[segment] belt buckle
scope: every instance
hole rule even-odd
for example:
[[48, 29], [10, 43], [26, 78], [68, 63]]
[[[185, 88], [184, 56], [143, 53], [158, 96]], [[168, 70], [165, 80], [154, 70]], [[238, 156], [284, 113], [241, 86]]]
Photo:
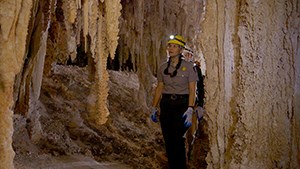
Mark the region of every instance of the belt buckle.
[[170, 98], [173, 100], [176, 100], [177, 99], [177, 95], [176, 94], [172, 94]]

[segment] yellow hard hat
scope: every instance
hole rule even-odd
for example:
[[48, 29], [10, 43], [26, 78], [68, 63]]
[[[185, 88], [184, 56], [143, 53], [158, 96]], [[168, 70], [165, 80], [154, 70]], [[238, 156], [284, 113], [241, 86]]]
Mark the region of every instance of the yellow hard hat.
[[186, 44], [185, 40], [182, 36], [178, 35], [171, 35], [170, 37], [170, 41], [169, 39], [168, 44], [177, 44], [183, 47], [184, 48], [185, 48], [185, 44]]

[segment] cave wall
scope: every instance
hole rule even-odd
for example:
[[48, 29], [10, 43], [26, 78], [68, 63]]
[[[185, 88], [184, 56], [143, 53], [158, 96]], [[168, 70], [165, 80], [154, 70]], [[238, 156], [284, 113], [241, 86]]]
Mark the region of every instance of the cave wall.
[[[87, 66], [95, 83], [91, 91], [97, 93], [97, 98], [89, 98], [92, 103], [89, 107], [89, 121], [95, 126], [105, 123], [108, 113], [106, 105], [108, 75], [105, 68], [107, 55], [113, 56], [119, 42], [121, 63], [131, 55], [141, 82], [139, 97], [149, 101], [153, 82], [150, 77], [155, 74], [158, 66], [165, 58], [165, 45], [170, 34], [177, 33], [185, 37], [198, 56], [204, 56], [206, 63], [206, 111], [205, 119], [208, 124], [208, 132], [210, 139], [210, 151], [207, 157], [208, 168], [299, 168], [300, 158], [300, 104], [300, 69], [299, 16], [300, 2], [296, 0], [236, 1], [168, 0], [164, 1], [122, 0], [97, 0], [89, 1], [85, 0], [17, 1], [1, 0], [0, 5], [0, 111], [0, 167], [5, 168], [13, 168], [14, 153], [12, 147], [13, 113], [18, 113], [30, 117], [38, 101], [42, 77], [51, 75], [52, 64], [79, 64], [83, 56], [87, 56]], [[120, 33], [118, 27], [120, 21]]]
[[0, 127], [1, 125], [0, 134], [0, 168], [4, 169], [13, 168], [13, 162], [14, 152], [12, 148], [13, 120], [12, 121], [13, 113], [12, 107], [14, 103], [13, 100], [13, 88], [15, 77], [15, 75], [21, 71], [24, 61], [24, 56], [26, 52], [26, 43], [27, 33], [30, 17], [31, 11], [34, 1], [26, 1], [18, 0], [16, 1], [0, 1], [0, 69]]
[[163, 1], [157, 0], [148, 1], [140, 0], [122, 0], [122, 14], [120, 18], [120, 34], [119, 45], [119, 61], [122, 66], [131, 55], [134, 67], [137, 67], [137, 73], [141, 82], [143, 82], [140, 87], [139, 97], [143, 100], [146, 98], [146, 102], [150, 105], [152, 98], [151, 99], [153, 86], [155, 82], [152, 77], [156, 75], [159, 65], [167, 59], [166, 54], [166, 45], [170, 35], [175, 34], [181, 34], [186, 40], [188, 45], [195, 50], [195, 54], [199, 59], [202, 55], [200, 45], [198, 40], [201, 30], [200, 24], [204, 17], [205, 0], [167, 0]]
[[200, 37], [207, 70], [205, 83], [206, 89], [206, 106], [207, 113], [204, 118], [208, 123], [208, 129], [210, 140], [210, 151], [207, 156], [208, 168], [299, 168], [300, 162], [300, 141], [299, 136], [300, 132], [299, 85], [299, 60], [300, 56], [299, 49], [299, 12], [300, 2], [296, 0], [292, 1], [247, 1], [227, 1], [220, 0], [212, 2], [208, 0], [207, 5], [205, 19], [202, 26], [203, 30]]
[[[106, 1], [102, 0], [84, 1], [79, 0], [75, 1], [70, 0], [66, 1], [55, 0], [45, 1], [41, 0], [37, 1], [23, 1], [21, 0], [15, 1], [4, 0], [0, 2], [0, 49], [0, 108], [0, 124], [1, 128], [0, 132], [0, 168], [14, 168], [13, 164], [14, 152], [12, 148], [13, 120], [13, 113], [20, 114], [31, 120], [34, 119], [33, 123], [38, 122], [39, 113], [37, 109], [39, 103], [39, 99], [43, 76], [50, 76], [53, 69], [52, 64], [67, 64], [67, 60], [73, 64], [77, 58], [82, 58], [82, 55], [88, 56], [90, 73], [91, 78], [94, 82], [91, 91], [92, 95], [89, 99], [88, 112], [87, 119], [90, 124], [96, 127], [106, 122], [109, 113], [107, 108], [108, 80], [108, 74], [106, 70], [106, 59], [109, 52], [113, 56], [117, 46], [119, 20], [121, 7], [120, 0]], [[42, 131], [36, 130], [31, 139], [38, 138]], [[34, 124], [35, 129], [39, 127], [39, 124]], [[80, 54], [76, 53], [80, 50]]]

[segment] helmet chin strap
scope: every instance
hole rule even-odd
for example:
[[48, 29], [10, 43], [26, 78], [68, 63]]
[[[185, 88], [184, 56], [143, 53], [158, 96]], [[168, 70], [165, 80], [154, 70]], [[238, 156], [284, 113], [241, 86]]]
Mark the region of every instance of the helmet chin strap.
[[181, 53], [175, 56], [170, 56], [170, 58], [175, 58], [173, 59], [177, 58], [180, 58], [181, 55], [182, 57]]
[[176, 66], [180, 60], [180, 59], [182, 55], [180, 54], [177, 55], [169, 58], [172, 60], [170, 60], [172, 64], [172, 66]]
[[180, 55], [172, 56], [170, 58], [172, 62], [172, 63], [176, 62], [176, 64], [179, 59], [181, 55], [182, 54], [178, 54]]

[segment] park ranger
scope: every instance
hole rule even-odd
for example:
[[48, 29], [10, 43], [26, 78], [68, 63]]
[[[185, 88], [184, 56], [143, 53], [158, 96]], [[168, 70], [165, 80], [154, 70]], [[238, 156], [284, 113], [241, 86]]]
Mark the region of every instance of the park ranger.
[[158, 82], [152, 104], [151, 111], [151, 117], [152, 121], [156, 122], [160, 121], [162, 132], [164, 138], [169, 167], [171, 169], [187, 169], [186, 161], [185, 138], [183, 137], [188, 128], [192, 125], [192, 117], [195, 101], [196, 82], [198, 79], [197, 73], [193, 67], [193, 63], [184, 60], [182, 53], [186, 43], [183, 37], [179, 35], [171, 36], [167, 44], [168, 60], [160, 66], [157, 75]]

